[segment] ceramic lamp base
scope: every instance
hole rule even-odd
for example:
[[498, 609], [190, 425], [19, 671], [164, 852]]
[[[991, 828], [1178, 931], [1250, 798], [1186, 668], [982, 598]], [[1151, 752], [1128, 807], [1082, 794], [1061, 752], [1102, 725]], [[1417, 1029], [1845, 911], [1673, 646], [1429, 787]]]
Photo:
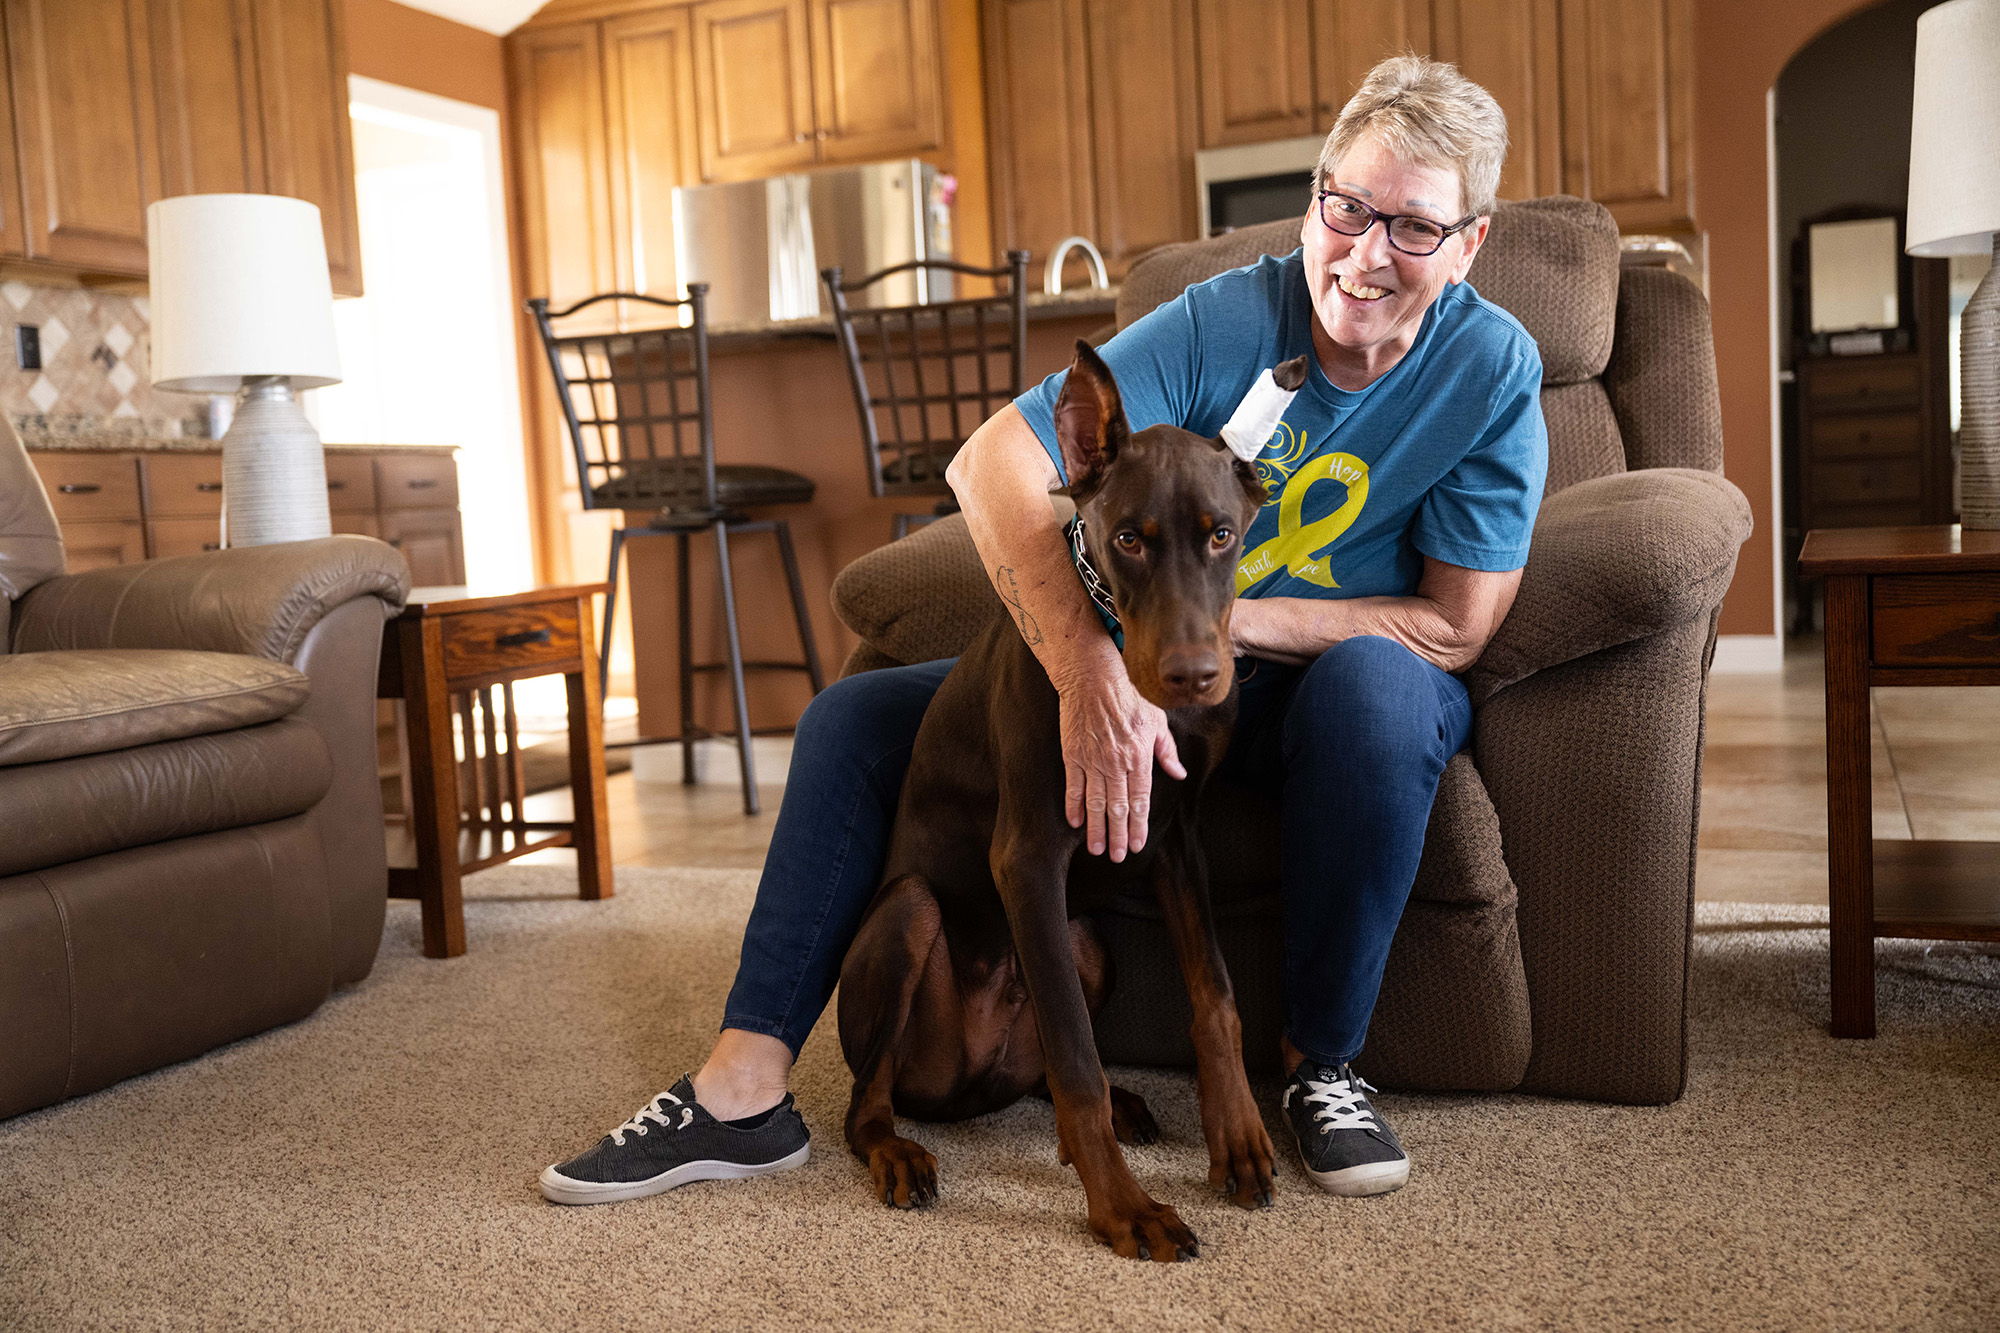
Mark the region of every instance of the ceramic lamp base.
[[286, 379], [260, 376], [246, 381], [222, 446], [227, 539], [231, 547], [306, 540], [331, 534], [323, 451], [318, 434], [301, 409]]
[[2000, 530], [2000, 232], [1994, 233], [1994, 264], [1974, 291], [1960, 318], [1961, 421], [1960, 434], [1961, 527], [1968, 529]]

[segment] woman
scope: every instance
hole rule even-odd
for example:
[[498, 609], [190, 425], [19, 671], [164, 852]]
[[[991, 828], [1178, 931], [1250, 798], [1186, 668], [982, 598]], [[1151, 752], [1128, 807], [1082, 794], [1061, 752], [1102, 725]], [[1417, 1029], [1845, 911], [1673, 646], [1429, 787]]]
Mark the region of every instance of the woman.
[[[1390, 943], [1413, 881], [1440, 773], [1469, 735], [1471, 705], [1454, 673], [1477, 661], [1517, 590], [1547, 466], [1537, 347], [1519, 323], [1464, 284], [1488, 228], [1507, 140], [1504, 116], [1489, 94], [1446, 65], [1411, 56], [1379, 64], [1345, 108], [1323, 147], [1298, 252], [1215, 277], [1139, 320], [1104, 347], [1134, 430], [1162, 421], [1214, 436], [1262, 369], [1310, 351], [1310, 376], [1257, 463], [1271, 496], [1245, 540], [1233, 626], [1242, 708], [1226, 769], [1281, 804], [1285, 960], [1284, 1109], [1310, 1178], [1336, 1194], [1380, 1194], [1406, 1182], [1410, 1161], [1348, 1064], [1361, 1050]], [[585, 1153], [542, 1174], [543, 1192], [560, 1203], [643, 1197], [691, 1180], [759, 1174], [805, 1161], [807, 1134], [786, 1090], [790, 1064], [832, 992], [844, 953], [876, 888], [909, 749], [927, 703], [952, 664], [942, 661], [857, 675], [821, 693], [799, 723], [790, 779], [718, 1040], [706, 1063]], [[1058, 372], [985, 424], [959, 453], [948, 474], [984, 563], [1018, 608], [1021, 629], [1061, 695], [1068, 814], [1092, 853], [1118, 860], [1144, 845], [1153, 768], [1184, 778], [1163, 713], [1138, 696], [1076, 575], [1046, 495], [1064, 483], [1051, 413], [1064, 376]]]

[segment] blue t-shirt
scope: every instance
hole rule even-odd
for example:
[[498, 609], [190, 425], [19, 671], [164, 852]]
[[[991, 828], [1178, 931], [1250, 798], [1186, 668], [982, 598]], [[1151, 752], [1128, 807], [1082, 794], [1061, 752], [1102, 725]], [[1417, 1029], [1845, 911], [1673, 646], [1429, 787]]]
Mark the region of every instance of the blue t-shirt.
[[[1309, 375], [1255, 465], [1270, 494], [1245, 539], [1236, 587], [1240, 596], [1412, 596], [1423, 575], [1423, 556], [1481, 571], [1509, 571], [1524, 566], [1546, 476], [1548, 443], [1539, 400], [1542, 369], [1537, 344], [1516, 319], [1465, 284], [1448, 285], [1424, 315], [1419, 335], [1399, 363], [1365, 389], [1353, 393], [1332, 385], [1311, 352], [1312, 309], [1300, 251], [1212, 277], [1138, 320], [1098, 350], [1113, 371], [1131, 429], [1164, 423], [1216, 437], [1262, 370], [1306, 353]], [[1015, 401], [1066, 479], [1052, 415], [1067, 370], [1053, 374]]]

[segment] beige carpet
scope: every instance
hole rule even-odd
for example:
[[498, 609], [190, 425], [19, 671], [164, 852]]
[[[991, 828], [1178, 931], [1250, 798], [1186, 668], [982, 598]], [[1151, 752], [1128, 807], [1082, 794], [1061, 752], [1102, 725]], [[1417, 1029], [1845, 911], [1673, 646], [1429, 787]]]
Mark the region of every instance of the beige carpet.
[[701, 1051], [730, 975], [754, 877], [741, 872], [621, 871], [614, 901], [577, 903], [562, 872], [512, 868], [471, 880], [470, 955], [445, 963], [418, 958], [415, 906], [396, 903], [376, 973], [305, 1022], [0, 1128], [0, 1328], [834, 1328], [1373, 1329], [1607, 1327], [1827, 1329], [2000, 1328], [2000, 957], [1971, 946], [1892, 946], [1880, 975], [1882, 1037], [1868, 1044], [1826, 1038], [1826, 943], [1811, 908], [1704, 908], [1695, 973], [1694, 1078], [1682, 1103], [1652, 1110], [1523, 1099], [1383, 1097], [1416, 1162], [1410, 1186], [1376, 1201], [1339, 1201], [1305, 1187], [1287, 1148], [1278, 1209], [1247, 1216], [1208, 1194], [1190, 1078], [1135, 1070], [1120, 1079], [1152, 1099], [1166, 1141], [1131, 1153], [1137, 1175], [1197, 1229], [1205, 1257], [1177, 1267], [1127, 1263], [1095, 1245], [1083, 1227], [1081, 1189], [1055, 1159], [1050, 1108], [1034, 1101], [974, 1124], [915, 1130], [941, 1159], [946, 1195], [930, 1212], [897, 1215], [872, 1202], [837, 1138], [846, 1085], [830, 1025], [809, 1044], [797, 1082], [816, 1148], [806, 1169], [751, 1183], [699, 1185], [639, 1203], [575, 1210], [545, 1205], [533, 1177], [625, 1117]]

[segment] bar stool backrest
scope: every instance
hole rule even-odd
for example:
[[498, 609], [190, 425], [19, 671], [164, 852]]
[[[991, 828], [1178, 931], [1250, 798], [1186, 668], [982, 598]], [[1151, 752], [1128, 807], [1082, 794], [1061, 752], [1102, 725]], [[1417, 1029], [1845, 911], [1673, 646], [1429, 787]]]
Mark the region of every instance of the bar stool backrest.
[[[949, 494], [944, 469], [972, 432], [1022, 391], [1026, 343], [1027, 251], [1013, 250], [1002, 267], [982, 268], [948, 261], [922, 260], [896, 265], [848, 283], [837, 266], [822, 270], [859, 414], [872, 495]], [[885, 279], [916, 269], [937, 270], [1007, 281], [1007, 290], [994, 296], [890, 307], [850, 307], [847, 297]]]
[[[593, 296], [555, 312], [544, 297], [530, 300], [573, 447], [583, 507], [676, 512], [718, 511], [705, 313], [706, 284], [695, 283], [683, 301], [615, 291]], [[557, 335], [554, 324], [605, 301], [639, 302], [675, 313], [655, 328]], [[691, 310], [691, 324], [679, 323], [682, 309]]]

